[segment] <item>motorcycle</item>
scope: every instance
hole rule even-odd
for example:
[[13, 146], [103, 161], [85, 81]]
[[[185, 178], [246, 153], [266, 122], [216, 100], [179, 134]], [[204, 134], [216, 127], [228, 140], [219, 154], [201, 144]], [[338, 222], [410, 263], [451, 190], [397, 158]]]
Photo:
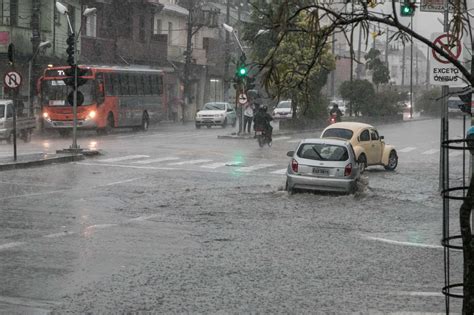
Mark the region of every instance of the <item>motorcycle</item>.
[[338, 119], [336, 114], [332, 114], [332, 116], [331, 114], [328, 120], [328, 124], [331, 125], [339, 121], [338, 120]]
[[270, 139], [265, 130], [263, 129], [257, 128], [259, 129], [255, 129], [255, 133], [259, 146], [262, 147], [266, 144], [270, 147], [271, 147], [272, 143], [270, 140]]

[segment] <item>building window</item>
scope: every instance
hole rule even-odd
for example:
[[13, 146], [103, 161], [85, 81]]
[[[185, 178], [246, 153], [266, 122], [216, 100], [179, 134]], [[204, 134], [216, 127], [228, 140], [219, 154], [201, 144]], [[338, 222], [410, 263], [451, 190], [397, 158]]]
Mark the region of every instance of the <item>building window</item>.
[[97, 33], [97, 17], [94, 13], [93, 15], [87, 16], [86, 19], [86, 36], [95, 37], [97, 36], [96, 31]]
[[168, 22], [168, 44], [172, 44], [172, 32], [173, 24], [172, 22]]
[[145, 16], [141, 15], [143, 16], [139, 16], [139, 41], [144, 42], [145, 42]]
[[162, 34], [162, 20], [160, 19], [156, 19], [155, 22], [154, 30], [154, 34]]
[[17, 26], [18, 24], [18, 0], [10, 0], [10, 25], [13, 26]]

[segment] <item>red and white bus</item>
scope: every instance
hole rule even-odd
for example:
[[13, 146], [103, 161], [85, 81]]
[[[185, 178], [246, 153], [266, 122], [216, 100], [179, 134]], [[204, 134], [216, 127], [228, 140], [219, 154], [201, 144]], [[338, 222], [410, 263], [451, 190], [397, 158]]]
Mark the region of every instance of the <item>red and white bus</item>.
[[[165, 110], [163, 92], [163, 71], [159, 70], [111, 67], [81, 66], [79, 67], [86, 70], [81, 78], [86, 79], [86, 83], [80, 86], [78, 90], [84, 95], [84, 101], [82, 105], [77, 107], [77, 129], [94, 129], [99, 133], [106, 133], [113, 128], [128, 127], [139, 128], [146, 131], [150, 123], [162, 120], [165, 116]], [[72, 89], [66, 85], [64, 79], [68, 78], [65, 73], [67, 66], [47, 68], [39, 81], [39, 93], [42, 110], [42, 116], [45, 129], [57, 129], [61, 135], [66, 135], [73, 129], [73, 107], [68, 103], [67, 98]]]

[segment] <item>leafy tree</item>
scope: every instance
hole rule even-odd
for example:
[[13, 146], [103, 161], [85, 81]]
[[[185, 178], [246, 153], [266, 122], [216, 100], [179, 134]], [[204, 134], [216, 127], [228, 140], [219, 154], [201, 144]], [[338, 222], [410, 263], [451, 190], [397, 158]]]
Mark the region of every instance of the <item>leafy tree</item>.
[[366, 64], [369, 70], [372, 70], [372, 81], [376, 86], [378, 92], [379, 85], [388, 83], [390, 79], [390, 75], [388, 67], [382, 62], [379, 58], [381, 54], [379, 50], [372, 48], [365, 57], [367, 61]]
[[438, 116], [441, 114], [442, 102], [442, 94], [440, 88], [435, 88], [424, 91], [420, 94], [418, 96], [415, 103], [418, 109], [425, 114], [430, 115], [434, 115]]
[[279, 3], [262, 4], [254, 13], [252, 17], [255, 22], [246, 25], [244, 39], [253, 41], [252, 58], [259, 67], [264, 86], [268, 93], [278, 99], [284, 98], [292, 99], [293, 113], [295, 118], [297, 106], [301, 111], [301, 116], [317, 116], [326, 111], [327, 101], [321, 96], [321, 91], [327, 81], [329, 72], [335, 68], [335, 59], [329, 51], [330, 47], [325, 38], [317, 32], [305, 32], [314, 17], [311, 13], [301, 15], [292, 26], [303, 32], [290, 32], [280, 37], [273, 31], [258, 33], [264, 23], [271, 25], [284, 14], [295, 12], [295, 8], [287, 7], [288, 11], [277, 10]]
[[367, 80], [355, 80], [353, 81], [346, 81], [341, 84], [339, 88], [339, 92], [343, 99], [348, 100], [354, 112], [357, 116], [360, 112], [363, 115], [369, 115], [371, 111], [370, 107], [373, 102], [375, 94], [375, 91], [372, 83]]

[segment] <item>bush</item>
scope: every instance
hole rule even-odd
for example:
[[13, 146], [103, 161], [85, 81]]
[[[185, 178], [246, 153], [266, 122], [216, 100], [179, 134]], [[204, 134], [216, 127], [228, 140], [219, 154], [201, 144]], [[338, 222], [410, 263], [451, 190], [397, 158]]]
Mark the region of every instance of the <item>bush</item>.
[[442, 104], [442, 98], [441, 100], [442, 93], [440, 88], [434, 88], [422, 92], [421, 94], [417, 96], [415, 104], [416, 104], [416, 109], [423, 113], [423, 114], [440, 116], [441, 112]]

